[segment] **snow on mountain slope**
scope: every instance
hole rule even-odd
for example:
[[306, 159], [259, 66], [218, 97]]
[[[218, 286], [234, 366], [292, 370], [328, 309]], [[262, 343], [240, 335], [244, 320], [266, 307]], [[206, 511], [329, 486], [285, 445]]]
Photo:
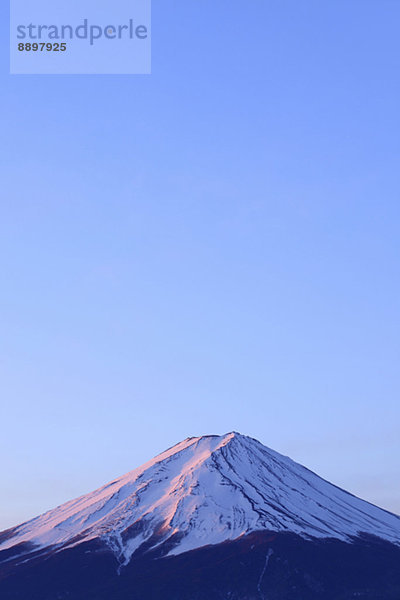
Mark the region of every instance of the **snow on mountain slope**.
[[13, 529], [3, 533], [0, 551], [24, 542], [31, 542], [35, 547], [60, 549], [94, 539], [101, 539], [115, 552], [121, 564], [127, 564], [135, 551], [147, 540], [152, 547], [170, 539], [174, 543], [169, 554], [177, 554], [209, 544], [216, 544], [259, 530], [295, 533], [308, 538], [334, 538], [350, 542], [354, 536], [364, 533], [371, 534], [400, 545], [400, 518], [343, 491], [290, 459], [267, 448], [254, 439], [235, 433], [222, 436], [209, 436], [187, 439], [138, 468], [93, 492], [65, 504]]

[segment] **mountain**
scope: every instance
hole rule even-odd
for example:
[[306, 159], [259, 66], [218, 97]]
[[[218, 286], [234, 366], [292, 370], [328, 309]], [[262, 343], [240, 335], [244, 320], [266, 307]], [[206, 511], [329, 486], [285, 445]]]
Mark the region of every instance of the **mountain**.
[[322, 479], [309, 470], [251, 438], [233, 432], [225, 435], [188, 438], [131, 472], [92, 492], [0, 534], [0, 597], [5, 600], [36, 599], [100, 600], [107, 598], [126, 600], [161, 598], [166, 600], [235, 599], [295, 600], [363, 598], [400, 600], [400, 518], [352, 495]]

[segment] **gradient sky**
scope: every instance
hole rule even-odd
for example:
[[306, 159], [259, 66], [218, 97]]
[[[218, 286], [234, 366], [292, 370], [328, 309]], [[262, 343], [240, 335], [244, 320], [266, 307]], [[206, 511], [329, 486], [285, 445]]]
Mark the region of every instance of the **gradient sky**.
[[149, 76], [8, 76], [8, 14], [1, 8], [1, 80], [0, 325], [1, 437], [0, 528], [11, 526], [111, 480], [187, 436], [238, 430], [308, 466], [329, 480], [385, 508], [400, 512], [400, 370], [400, 166], [400, 3], [396, 0], [200, 0], [153, 0], [153, 74]]

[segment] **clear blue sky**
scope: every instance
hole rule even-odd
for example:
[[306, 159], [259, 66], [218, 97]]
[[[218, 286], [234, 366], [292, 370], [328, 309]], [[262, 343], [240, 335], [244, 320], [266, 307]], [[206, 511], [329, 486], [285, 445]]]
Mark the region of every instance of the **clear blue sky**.
[[5, 528], [105, 483], [187, 436], [239, 430], [292, 457], [339, 485], [383, 507], [400, 512], [400, 400], [400, 172], [400, 3], [396, 0], [217, 0], [153, 0], [153, 74], [149, 76], [8, 76], [8, 15], [1, 9], [1, 112], [0, 295], [1, 467], [0, 528]]

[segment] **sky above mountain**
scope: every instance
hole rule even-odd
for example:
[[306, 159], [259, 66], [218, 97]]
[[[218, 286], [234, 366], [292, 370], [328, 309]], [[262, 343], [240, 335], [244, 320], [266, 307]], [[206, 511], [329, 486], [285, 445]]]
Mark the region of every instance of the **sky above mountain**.
[[0, 150], [2, 185], [0, 212], [1, 323], [0, 328], [1, 423], [0, 449], [1, 463], [0, 528], [11, 526], [101, 485], [187, 436], [238, 430], [295, 459], [344, 488], [399, 513], [399, 392], [400, 211], [398, 173], [399, 139], [399, 4], [390, 0], [327, 2], [318, 0], [190, 2], [162, 0], [153, 3], [153, 74], [149, 76], [49, 77], [8, 75], [8, 16], [5, 4], [0, 10], [2, 144]]

